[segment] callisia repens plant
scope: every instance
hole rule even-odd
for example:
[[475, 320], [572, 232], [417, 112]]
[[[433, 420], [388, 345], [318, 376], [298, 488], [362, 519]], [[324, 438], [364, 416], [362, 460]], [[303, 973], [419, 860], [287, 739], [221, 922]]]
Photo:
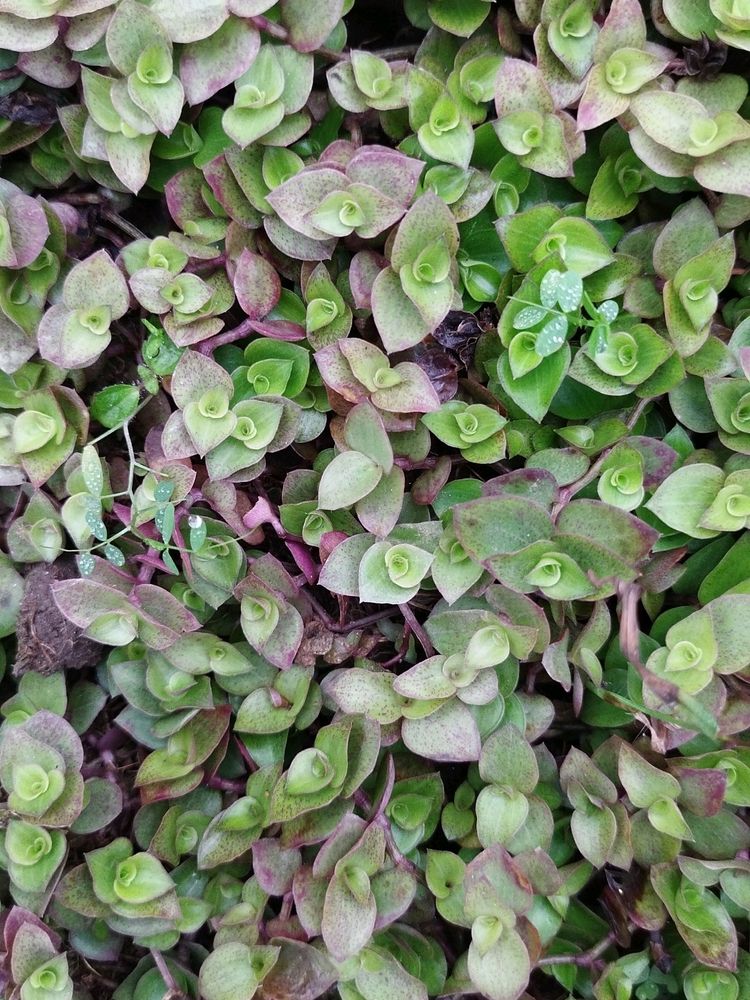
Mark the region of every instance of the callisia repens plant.
[[0, 995], [21, 1000], [750, 1000], [750, 0], [0, 0]]

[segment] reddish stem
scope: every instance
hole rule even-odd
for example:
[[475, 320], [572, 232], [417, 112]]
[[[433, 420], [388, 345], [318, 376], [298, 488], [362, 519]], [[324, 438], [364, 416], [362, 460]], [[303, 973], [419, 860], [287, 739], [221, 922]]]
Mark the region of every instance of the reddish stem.
[[249, 335], [252, 331], [252, 325], [253, 321], [248, 318], [235, 327], [218, 334], [208, 339], [197, 345], [197, 348], [200, 353], [208, 356], [216, 349], [222, 346], [232, 343]]
[[400, 604], [399, 608], [409, 628], [422, 647], [427, 656], [433, 656], [435, 652], [434, 648], [422, 625], [417, 620], [411, 608], [408, 604]]

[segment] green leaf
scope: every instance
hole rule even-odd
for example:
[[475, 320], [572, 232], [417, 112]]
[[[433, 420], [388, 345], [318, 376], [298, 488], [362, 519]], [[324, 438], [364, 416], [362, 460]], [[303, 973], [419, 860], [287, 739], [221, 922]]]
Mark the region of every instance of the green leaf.
[[136, 412], [139, 402], [139, 392], [137, 386], [121, 384], [110, 386], [97, 392], [92, 399], [90, 410], [92, 418], [108, 429], [116, 428], [127, 422]]
[[498, 377], [504, 389], [517, 405], [534, 420], [541, 422], [548, 411], [554, 397], [565, 377], [570, 360], [570, 349], [565, 345], [542, 361], [529, 372], [517, 378], [513, 376], [508, 355], [504, 354], [500, 359], [498, 367]]
[[373, 491], [383, 475], [382, 467], [365, 455], [357, 451], [345, 451], [336, 456], [324, 470], [318, 488], [318, 507], [322, 510], [339, 510], [353, 505]]
[[468, 970], [473, 986], [491, 1000], [515, 1000], [523, 991], [528, 983], [531, 967], [529, 956], [522, 938], [516, 930], [511, 928], [501, 928], [500, 937], [491, 946], [485, 949], [473, 941], [469, 948], [468, 959]]
[[724, 474], [718, 467], [704, 463], [696, 463], [682, 467], [672, 473], [658, 488], [646, 506], [670, 528], [696, 538], [713, 538], [720, 532], [700, 527], [700, 522], [705, 512], [715, 499], [724, 482]]

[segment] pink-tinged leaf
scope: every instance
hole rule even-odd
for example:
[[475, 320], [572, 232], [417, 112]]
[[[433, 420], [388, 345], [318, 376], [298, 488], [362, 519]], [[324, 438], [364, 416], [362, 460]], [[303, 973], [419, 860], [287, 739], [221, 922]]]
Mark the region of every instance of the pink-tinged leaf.
[[187, 168], [174, 175], [165, 186], [165, 196], [170, 214], [175, 223], [183, 230], [188, 222], [204, 217], [209, 213], [202, 195], [202, 189], [204, 182], [203, 175], [197, 169]]
[[399, 867], [393, 867], [380, 872], [374, 876], [371, 883], [372, 891], [377, 903], [377, 917], [375, 929], [378, 930], [392, 923], [407, 911], [413, 901], [416, 891], [416, 880], [412, 873]]
[[392, 226], [404, 215], [405, 206], [382, 192], [372, 185], [357, 182], [351, 184], [350, 191], [366, 215], [366, 221], [359, 225], [356, 230], [357, 235], [364, 239], [371, 239]]
[[71, 579], [55, 582], [51, 588], [54, 599], [59, 611], [71, 622], [81, 628], [86, 628], [100, 615], [113, 611], [122, 611], [128, 607], [128, 599], [120, 592], [91, 580], [83, 579]]
[[104, 305], [109, 306], [112, 319], [120, 318], [127, 310], [130, 303], [129, 289], [122, 273], [105, 250], [100, 250], [84, 260], [74, 265], [64, 282], [62, 300], [69, 309], [82, 309]]
[[262, 219], [261, 213], [249, 202], [236, 179], [228, 164], [225, 156], [221, 155], [216, 157], [203, 168], [205, 178], [211, 189], [212, 193], [230, 218], [245, 229], [255, 229], [260, 226]]
[[361, 148], [357, 146], [349, 140], [341, 139], [336, 139], [325, 148], [319, 157], [318, 164], [329, 166], [345, 171], [348, 165]]
[[624, 113], [629, 107], [629, 97], [617, 93], [610, 88], [605, 78], [605, 69], [603, 65], [595, 65], [590, 72], [587, 79], [585, 90], [580, 102], [577, 113], [577, 119], [578, 129], [582, 131], [592, 129]]
[[160, 315], [169, 311], [171, 304], [165, 297], [160, 294], [162, 289], [173, 280], [173, 275], [163, 269], [146, 267], [135, 272], [130, 279], [130, 287], [139, 304], [149, 312]]
[[635, 436], [626, 439], [626, 443], [632, 447], [641, 454], [644, 464], [644, 476], [643, 485], [649, 491], [654, 491], [659, 484], [675, 469], [678, 463], [678, 454], [667, 444], [657, 439], [641, 436]]
[[450, 209], [434, 192], [428, 191], [415, 202], [399, 225], [391, 248], [391, 266], [396, 272], [406, 265], [412, 265], [421, 251], [437, 242], [444, 242], [451, 257], [455, 254], [458, 248], [459, 238], [458, 229]]
[[259, 498], [250, 510], [243, 516], [242, 521], [244, 527], [251, 532], [260, 526], [267, 523], [272, 525], [279, 534], [283, 534], [283, 527], [270, 503], [264, 498]]
[[482, 954], [473, 942], [468, 949], [468, 972], [474, 986], [489, 1000], [516, 1000], [525, 990], [529, 981], [531, 970], [531, 963], [527, 949], [521, 936], [516, 929], [505, 929], [498, 941]]
[[166, 458], [171, 460], [186, 459], [196, 454], [196, 449], [185, 425], [183, 416], [181, 411], [174, 411], [165, 422], [161, 437], [161, 447]]
[[326, 77], [330, 94], [339, 105], [346, 110], [355, 113], [365, 113], [369, 107], [367, 101], [357, 86], [350, 59], [338, 63], [328, 69]]
[[0, 264], [5, 267], [18, 268], [26, 267], [36, 259], [42, 249], [49, 234], [49, 225], [42, 205], [33, 198], [23, 193], [10, 182], [0, 179], [0, 201], [4, 204], [7, 221], [10, 231], [10, 242], [7, 254], [4, 251], [0, 257]]
[[466, 913], [473, 917], [482, 913], [493, 912], [486, 907], [497, 906], [498, 901], [518, 914], [523, 914], [529, 911], [533, 902], [533, 889], [507, 850], [498, 844], [494, 844], [477, 855], [467, 866], [464, 881]]
[[285, 543], [296, 564], [304, 574], [309, 583], [313, 584], [317, 582], [319, 571], [319, 567], [312, 555], [309, 549], [305, 544], [288, 539]]
[[347, 178], [338, 170], [328, 167], [317, 167], [302, 170], [267, 195], [267, 200], [282, 220], [295, 231], [314, 240], [326, 241], [330, 236], [310, 222], [308, 216], [334, 191], [345, 190], [348, 186]]
[[558, 520], [557, 527], [559, 532], [596, 540], [603, 547], [612, 549], [619, 557], [635, 567], [645, 558], [659, 537], [659, 532], [631, 514], [606, 504], [591, 500], [576, 500], [565, 507]]
[[222, 320], [217, 317], [210, 317], [194, 321], [183, 325], [175, 323], [172, 319], [171, 313], [167, 313], [164, 318], [163, 323], [166, 332], [178, 347], [188, 347], [201, 342], [219, 333], [223, 328], [224, 324]]
[[398, 275], [390, 268], [385, 268], [377, 277], [372, 288], [372, 306], [374, 319], [384, 347], [389, 354], [412, 347], [421, 342], [431, 331], [432, 327], [422, 317], [416, 307], [403, 291]]
[[58, 89], [64, 89], [76, 85], [80, 72], [80, 66], [70, 58], [69, 48], [58, 38], [51, 46], [40, 51], [19, 53], [17, 67], [28, 76], [40, 83]]
[[421, 757], [440, 762], [457, 762], [478, 761], [481, 750], [481, 737], [475, 720], [469, 709], [458, 700], [450, 700], [434, 713], [424, 719], [405, 719], [402, 723], [402, 738], [407, 747], [414, 753]]
[[405, 206], [412, 202], [425, 162], [386, 147], [374, 145], [361, 147], [346, 167], [347, 177], [353, 182], [363, 183], [376, 188], [383, 194]]
[[226, 0], [182, 0], [178, 4], [171, 0], [156, 0], [150, 7], [165, 27], [172, 41], [179, 43], [195, 42], [208, 37], [219, 29], [226, 18]]
[[254, 320], [249, 323], [253, 330], [263, 336], [281, 341], [287, 341], [291, 342], [298, 341], [305, 339], [306, 333], [303, 327], [290, 321], [278, 320], [269, 320], [259, 321]]
[[0, 313], [0, 369], [7, 374], [13, 374], [27, 361], [31, 358], [36, 351], [36, 339], [32, 333], [27, 333]]
[[356, 597], [359, 593], [358, 573], [360, 563], [364, 555], [377, 540], [370, 534], [359, 534], [348, 537], [336, 537], [334, 546], [330, 549], [330, 544], [339, 533], [330, 532], [323, 536], [329, 546], [329, 553], [325, 559], [319, 578], [319, 585], [337, 594]]
[[583, 91], [585, 78], [578, 79], [570, 73], [558, 59], [551, 47], [548, 38], [546, 27], [538, 24], [533, 35], [534, 48], [537, 54], [537, 66], [545, 86], [556, 108], [571, 107], [577, 102]]
[[81, 215], [75, 207], [59, 201], [51, 201], [47, 204], [62, 224], [66, 233], [70, 235], [77, 233], [82, 223]]
[[639, 0], [612, 0], [609, 11], [599, 33], [595, 50], [595, 61], [603, 64], [616, 50], [624, 48], [642, 49], [646, 42], [647, 34], [645, 21]]
[[314, 239], [299, 232], [279, 218], [273, 216], [265, 217], [263, 224], [267, 235], [272, 244], [284, 254], [296, 260], [309, 261], [319, 261], [331, 259], [337, 242], [335, 238]]
[[292, 997], [296, 1000], [316, 1000], [324, 995], [337, 979], [337, 973], [332, 964], [320, 949], [293, 939], [279, 938], [278, 942], [280, 949], [279, 960], [265, 977], [262, 986], [263, 1000], [287, 1000]]
[[365, 902], [359, 902], [352, 893], [347, 884], [343, 873], [336, 872], [329, 884], [325, 898], [321, 928], [323, 939], [332, 956], [340, 962], [358, 953], [368, 942], [373, 932], [377, 915], [377, 907], [375, 899], [371, 892]]
[[[112, 15], [112, 10], [108, 7], [100, 7], [99, 0], [82, 0], [82, 4], [66, 3], [66, 15], [68, 19], [64, 32], [65, 46], [71, 52], [83, 51], [94, 46], [104, 35]], [[95, 6], [101, 9], [91, 10]]]
[[180, 75], [188, 104], [194, 105], [203, 102], [233, 82], [247, 70], [255, 58], [260, 48], [259, 34], [251, 22], [230, 16], [214, 34], [191, 44], [183, 50], [180, 61]]
[[282, 20], [288, 30], [290, 43], [300, 52], [311, 52], [320, 47], [330, 34], [342, 16], [345, 0], [281, 0]]
[[271, 663], [283, 670], [291, 667], [304, 635], [304, 625], [300, 613], [292, 605], [287, 605], [281, 612], [277, 626], [268, 640], [258, 646], [259, 652]]
[[539, 70], [533, 64], [514, 58], [505, 58], [497, 75], [495, 104], [498, 117], [502, 117], [516, 111], [529, 111], [550, 112], [554, 111], [554, 104]]
[[170, 390], [177, 406], [183, 409], [191, 403], [198, 402], [206, 391], [221, 389], [231, 398], [234, 388], [230, 375], [218, 364], [205, 356], [193, 351], [187, 350], [181, 356], [172, 376]]
[[156, 133], [148, 135], [138, 135], [131, 139], [121, 134], [107, 134], [105, 141], [106, 153], [105, 159], [109, 160], [113, 173], [126, 189], [137, 194], [147, 181], [150, 165], [150, 153]]
[[727, 786], [727, 773], [717, 768], [701, 768], [679, 767], [673, 771], [680, 784], [681, 792], [678, 800], [680, 805], [685, 807], [690, 813], [700, 816], [714, 816], [721, 810]]
[[276, 838], [267, 838], [256, 841], [252, 846], [253, 872], [261, 888], [270, 895], [281, 896], [291, 890], [293, 878], [302, 861], [301, 851], [296, 848], [284, 848]]
[[245, 248], [238, 260], [234, 276], [234, 288], [239, 304], [248, 317], [253, 320], [261, 320], [273, 309], [279, 300], [281, 289], [280, 277], [277, 271], [265, 258]]
[[7, 954], [11, 954], [16, 936], [23, 926], [31, 924], [45, 932], [55, 951], [59, 951], [62, 945], [60, 936], [41, 921], [36, 915], [20, 906], [14, 906], [2, 914], [3, 924], [2, 923], [4, 949]]
[[59, 26], [55, 18], [45, 17], [37, 19], [31, 19], [6, 13], [0, 13], [0, 34], [4, 47], [16, 52], [29, 51], [40, 51], [52, 44], [58, 36]]
[[[200, 623], [188, 609], [167, 590], [150, 584], [140, 584], [135, 587], [133, 593], [133, 603], [139, 610], [141, 614], [149, 617], [155, 623], [160, 623], [163, 627], [167, 626], [178, 638], [181, 633], [194, 631], [200, 627]], [[172, 638], [168, 645], [177, 640]]]
[[367, 397], [367, 390], [355, 377], [341, 349], [341, 345], [351, 345], [359, 342], [352, 338], [326, 346], [315, 353], [315, 360], [319, 371], [326, 385], [347, 401], [356, 403]]
[[356, 309], [370, 310], [372, 289], [376, 277], [388, 264], [387, 259], [375, 251], [365, 250], [358, 253], [352, 258], [349, 274], [349, 280], [355, 307]]
[[356, 505], [356, 515], [365, 529], [380, 538], [385, 538], [397, 524], [403, 504], [405, 481], [403, 470], [397, 466], [393, 466], [389, 473], [384, 475], [373, 491]]
[[304, 866], [295, 873], [293, 884], [293, 893], [296, 913], [302, 926], [309, 938], [320, 936], [324, 900], [329, 879], [316, 877], [311, 867]]
[[93, 334], [77, 322], [75, 314], [62, 305], [50, 306], [42, 318], [37, 334], [40, 355], [46, 360], [65, 368], [83, 368], [93, 363], [108, 346], [112, 337], [108, 330], [101, 334]]
[[30, 922], [19, 927], [14, 937], [14, 945], [12, 953], [5, 958], [13, 982], [22, 983], [30, 977], [34, 970], [54, 957], [55, 952], [50, 939], [43, 929]]
[[750, 140], [734, 143], [698, 161], [695, 167], [694, 175], [699, 184], [722, 193], [750, 197]]
[[397, 385], [383, 389], [379, 389], [372, 393], [371, 400], [378, 408], [393, 413], [420, 413], [431, 412], [440, 408], [440, 399], [426, 372], [417, 365], [410, 362], [402, 362], [394, 367], [394, 371], [401, 377], [402, 381]]

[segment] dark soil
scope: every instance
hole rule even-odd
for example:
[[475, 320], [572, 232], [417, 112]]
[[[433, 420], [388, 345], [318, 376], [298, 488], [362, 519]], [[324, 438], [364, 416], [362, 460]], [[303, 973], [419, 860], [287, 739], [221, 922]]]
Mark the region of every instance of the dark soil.
[[74, 561], [62, 559], [49, 566], [36, 564], [25, 577], [24, 592], [19, 614], [17, 630], [17, 654], [13, 671], [16, 676], [32, 671], [45, 675], [69, 669], [81, 669], [95, 666], [102, 658], [102, 646], [84, 636], [81, 629], [65, 619], [56, 606], [51, 591], [51, 585], [54, 581], [78, 577]]

